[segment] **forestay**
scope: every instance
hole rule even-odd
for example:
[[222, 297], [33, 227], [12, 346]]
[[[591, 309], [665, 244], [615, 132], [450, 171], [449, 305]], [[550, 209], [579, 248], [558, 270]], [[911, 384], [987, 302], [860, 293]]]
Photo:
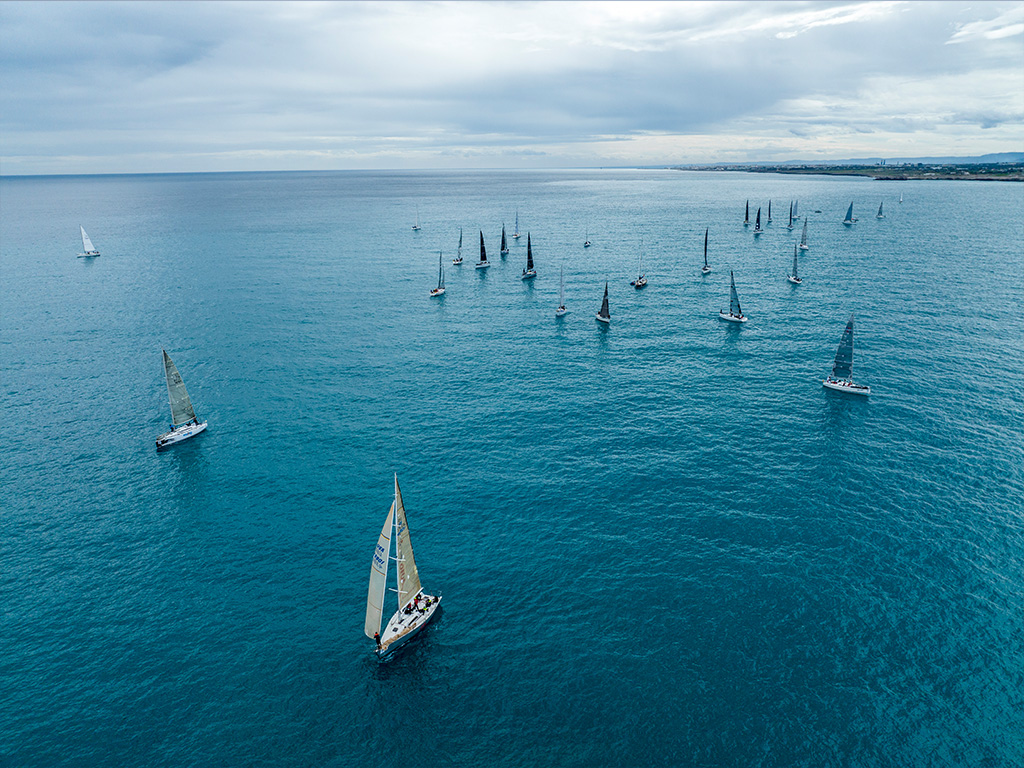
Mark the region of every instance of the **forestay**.
[[171, 358], [163, 350], [163, 355], [172, 419], [172, 423], [175, 428], [196, 419], [196, 416], [183, 380]]
[[365, 625], [364, 630], [365, 634], [372, 639], [380, 631], [390, 550], [390, 539], [395, 507], [394, 502], [389, 511], [374, 552], [370, 573]]

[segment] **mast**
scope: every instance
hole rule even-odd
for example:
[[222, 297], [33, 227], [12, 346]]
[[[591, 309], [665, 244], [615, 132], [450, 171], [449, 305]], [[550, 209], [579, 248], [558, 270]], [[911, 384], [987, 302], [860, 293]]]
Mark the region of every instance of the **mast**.
[[807, 230], [808, 224], [806, 218], [803, 227], [802, 236], [800, 245], [806, 247], [807, 243]]
[[483, 263], [487, 261], [486, 253], [482, 231], [480, 231], [480, 262]]
[[462, 250], [463, 236], [463, 232], [460, 226], [460, 235], [458, 245], [457, 260], [461, 260], [462, 256], [461, 252]]
[[796, 244], [794, 247], [793, 272], [792, 276], [795, 278], [798, 278], [797, 265], [797, 259], [798, 247]]
[[704, 243], [704, 266], [707, 267], [708, 265], [707, 259], [708, 237], [708, 228], [706, 228]]
[[534, 267], [532, 253], [531, 237], [529, 232], [528, 234], [528, 244], [527, 259], [526, 272], [533, 271]]
[[789, 218], [788, 229], [792, 230], [793, 226], [793, 217], [794, 211], [793, 204], [791, 201], [789, 212]]
[[745, 213], [744, 220], [744, 225], [748, 225], [749, 223], [749, 200], [747, 200], [746, 203]]
[[771, 206], [771, 200], [769, 200], [767, 216], [767, 220], [769, 223], [772, 221]]
[[560, 294], [559, 305], [564, 307], [564, 265], [560, 269]]
[[438, 289], [443, 288], [443, 276], [442, 257], [442, 253], [443, 252], [439, 251], [439, 276]]

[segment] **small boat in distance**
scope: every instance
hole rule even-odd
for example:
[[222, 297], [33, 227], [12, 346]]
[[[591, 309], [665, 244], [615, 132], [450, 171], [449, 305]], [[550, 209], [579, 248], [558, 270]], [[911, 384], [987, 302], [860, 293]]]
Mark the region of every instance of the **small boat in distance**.
[[99, 251], [94, 247], [89, 237], [82, 226], [80, 225], [81, 234], [83, 245], [83, 253], [78, 254], [78, 258], [89, 257], [97, 257], [101, 255]]
[[787, 225], [787, 230], [791, 230], [794, 228], [793, 225], [794, 218], [793, 213], [793, 205], [792, 201], [790, 205], [789, 216], [789, 221]]
[[794, 245], [794, 255], [793, 260], [792, 273], [788, 276], [788, 280], [792, 283], [798, 285], [802, 283], [802, 279], [798, 275], [797, 265], [798, 257], [797, 258], [798, 250], [798, 246]]
[[771, 201], [772, 200], [769, 200], [766, 223], [770, 224], [772, 222]]
[[809, 250], [809, 246], [807, 242], [808, 226], [808, 221], [805, 217], [803, 228], [801, 240], [799, 247], [800, 250]]
[[567, 309], [564, 302], [564, 267], [560, 267], [560, 280], [559, 301], [559, 305], [555, 313], [555, 317], [561, 317], [568, 313]]
[[488, 267], [491, 265], [487, 260], [486, 251], [482, 231], [480, 231], [480, 259], [475, 266], [476, 269], [483, 269]]
[[[433, 619], [440, 607], [441, 597], [424, 594], [414, 557], [405, 509], [396, 475], [394, 498], [377, 543], [371, 563], [364, 633], [376, 643], [375, 653], [381, 661], [414, 637]], [[396, 563], [398, 608], [382, 633], [381, 628], [386, 591], [388, 564], [393, 559]], [[392, 537], [395, 542], [395, 558], [390, 557]]]
[[719, 315], [720, 319], [733, 322], [744, 323], [749, 319], [742, 313], [733, 275], [732, 271], [730, 271], [730, 279], [731, 283], [730, 290], [730, 308], [727, 314], [724, 310], [720, 310]]
[[708, 228], [706, 228], [705, 236], [704, 241], [704, 264], [701, 269], [702, 275], [706, 275], [710, 273], [711, 269], [708, 264], [707, 258], [708, 238]]
[[898, 202], [901, 203], [903, 202], [903, 195], [901, 192], [900, 197]]
[[418, 231], [422, 229], [419, 222], [418, 207], [417, 205], [416, 218], [415, 222], [411, 229], [414, 231]]
[[596, 316], [596, 320], [605, 324], [610, 324], [610, 315], [608, 299], [608, 282], [606, 282], [602, 304], [600, 309]]
[[585, 248], [586, 248], [591, 246], [591, 242], [589, 239], [589, 232], [588, 229], [585, 235], [585, 240], [583, 246]]
[[884, 218], [883, 209], [883, 205], [884, 201], [882, 201], [879, 206], [878, 213], [877, 213], [875, 218], [880, 219]]
[[461, 265], [463, 262], [462, 252], [463, 234], [461, 226], [457, 252], [457, 256], [452, 262], [453, 265]]
[[445, 292], [445, 288], [442, 263], [442, 254], [439, 250], [439, 269], [438, 284], [436, 288], [430, 291], [430, 297], [442, 296]]
[[799, 220], [800, 216], [798, 212], [798, 200], [793, 202], [793, 220]]
[[507, 244], [506, 235], [505, 225], [503, 223], [502, 228], [500, 247], [500, 251], [499, 252], [501, 256], [505, 256], [509, 253], [509, 249]]
[[519, 226], [518, 211], [516, 211], [515, 223], [515, 227], [512, 236], [513, 239], [519, 239], [521, 236]]
[[645, 287], [648, 282], [642, 267], [642, 253], [643, 249], [642, 240], [641, 241], [640, 253], [638, 255], [638, 275], [636, 279], [630, 282], [630, 285], [639, 290]]
[[823, 387], [852, 394], [865, 395], [871, 394], [869, 386], [854, 384], [852, 378], [854, 317], [852, 313], [841, 339], [836, 355], [832, 372], [823, 382]]
[[165, 373], [172, 419], [171, 430], [159, 436], [156, 440], [157, 447], [161, 448], [190, 438], [206, 430], [207, 422], [199, 422], [182, 378], [175, 365], [164, 349], [162, 350]]
[[857, 219], [853, 218], [853, 203], [851, 202], [843, 222], [844, 225], [849, 226], [853, 223], [857, 221]]
[[749, 218], [749, 200], [746, 201], [745, 214], [743, 224], [745, 226], [749, 226], [750, 221]]
[[527, 261], [526, 266], [523, 270], [521, 277], [522, 281], [536, 277], [537, 272], [534, 268], [532, 253], [532, 247], [530, 234], [528, 232], [528, 240]]
[[754, 236], [759, 236], [763, 231], [761, 227], [761, 209], [760, 206], [757, 210], [755, 228], [753, 232]]

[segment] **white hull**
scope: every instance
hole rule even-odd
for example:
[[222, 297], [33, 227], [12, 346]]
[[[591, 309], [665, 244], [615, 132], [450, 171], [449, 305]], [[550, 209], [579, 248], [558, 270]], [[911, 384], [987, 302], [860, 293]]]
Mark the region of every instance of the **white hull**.
[[537, 273], [534, 269], [529, 271], [525, 271], [521, 276], [522, 280], [532, 279], [532, 278], [536, 277]]
[[809, 250], [809, 246], [804, 244], [800, 244], [799, 247], [800, 250], [805, 250], [803, 251]]
[[853, 220], [844, 220], [842, 223], [846, 226], [851, 226], [856, 220], [857, 219]]
[[438, 288], [430, 290], [430, 296], [435, 297], [443, 295], [445, 292], [445, 288]]
[[430, 601], [430, 605], [420, 610], [413, 609], [407, 614], [400, 610], [393, 615], [387, 626], [381, 635], [381, 645], [376, 651], [378, 658], [382, 660], [413, 638], [417, 634], [433, 619], [440, 607], [441, 598], [423, 594], [423, 598]]
[[487, 268], [491, 266], [491, 262], [485, 262], [481, 263], [477, 263], [475, 266], [476, 269], [482, 269]]
[[830, 389], [851, 394], [866, 395], [870, 395], [870, 387], [862, 385], [858, 385], [848, 381], [839, 381], [831, 379], [827, 379], [823, 381], [823, 386]]
[[462, 259], [456, 259], [452, 261], [453, 266], [454, 265], [460, 265], [464, 262], [463, 261]]
[[596, 315], [596, 320], [602, 323], [606, 324], [610, 324], [610, 317], [606, 318], [600, 315]]
[[763, 232], [763, 230], [757, 229], [755, 229], [753, 233], [754, 236], [758, 236], [762, 234]]
[[564, 307], [560, 307], [556, 309], [555, 316], [557, 317], [562, 317], [570, 311]]
[[802, 283], [802, 279], [801, 278], [790, 275], [788, 278], [789, 282], [798, 285]]
[[743, 323], [747, 322], [748, 317], [744, 316], [736, 316], [726, 312], [720, 310], [719, 315], [719, 319], [732, 322]]
[[510, 236], [514, 239], [519, 239], [521, 236], [521, 234], [517, 233], [515, 233]]
[[100, 251], [88, 251], [81, 253], [76, 256], [79, 258], [89, 258], [96, 257], [100, 256]]
[[591, 243], [588, 239], [583, 245], [584, 248], [590, 247], [591, 245]]
[[706, 275], [710, 273], [712, 268], [708, 267], [702, 267], [701, 270], [702, 275]]
[[417, 231], [421, 230], [421, 227], [419, 226], [413, 226], [412, 229], [413, 231]]
[[195, 436], [203, 431], [207, 428], [207, 421], [200, 424], [186, 424], [160, 436], [156, 440], [157, 447], [163, 447], [180, 442]]
[[634, 288], [638, 289], [642, 289], [647, 285], [647, 281], [646, 277], [642, 277], [630, 283]]

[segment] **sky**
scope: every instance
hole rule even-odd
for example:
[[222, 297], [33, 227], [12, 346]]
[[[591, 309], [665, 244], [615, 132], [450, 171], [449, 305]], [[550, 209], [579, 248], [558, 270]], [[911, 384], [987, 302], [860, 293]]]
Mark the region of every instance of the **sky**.
[[877, 157], [966, 156], [1024, 150], [1024, 2], [811, 2], [0, 2], [0, 175], [272, 170], [593, 167]]

